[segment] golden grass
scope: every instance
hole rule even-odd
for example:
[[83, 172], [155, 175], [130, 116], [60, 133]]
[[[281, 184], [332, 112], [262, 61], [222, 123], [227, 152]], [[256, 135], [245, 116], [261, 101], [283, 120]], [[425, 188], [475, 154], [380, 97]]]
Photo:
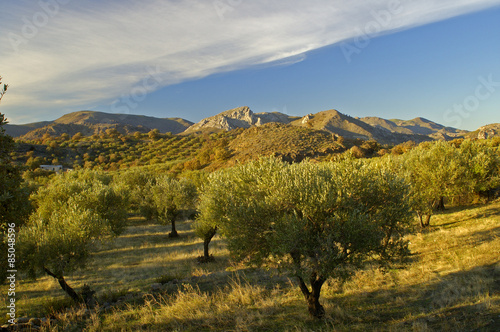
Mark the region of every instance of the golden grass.
[[[211, 249], [218, 262], [212, 264], [197, 265], [196, 257], [202, 254], [202, 242], [190, 231], [190, 221], [179, 223], [180, 239], [168, 239], [169, 227], [156, 225], [137, 218], [129, 219], [130, 227], [114, 243], [99, 249], [92, 264], [85, 270], [68, 277], [68, 283], [78, 288], [87, 283], [95, 289], [101, 306], [106, 301], [114, 301], [128, 294], [137, 294], [111, 310], [99, 314], [77, 307], [53, 313], [60, 321], [46, 331], [325, 331], [498, 331], [500, 324], [500, 201], [488, 205], [465, 208], [454, 208], [433, 217], [431, 229], [409, 235], [413, 255], [406, 269], [360, 271], [353, 279], [343, 284], [331, 280], [324, 286], [321, 301], [327, 312], [326, 318], [320, 321], [308, 317], [305, 303], [294, 281], [257, 269], [249, 269], [231, 263], [223, 241], [219, 238], [215, 239]], [[70, 305], [58, 285], [47, 277], [36, 281], [22, 281], [19, 286], [18, 305], [22, 314], [30, 315], [49, 314], [46, 303], [52, 303], [55, 309]], [[167, 281], [172, 279], [185, 280], [183, 285], [166, 287], [164, 292], [151, 293], [151, 285], [159, 280]], [[7, 294], [3, 285], [0, 293]]]

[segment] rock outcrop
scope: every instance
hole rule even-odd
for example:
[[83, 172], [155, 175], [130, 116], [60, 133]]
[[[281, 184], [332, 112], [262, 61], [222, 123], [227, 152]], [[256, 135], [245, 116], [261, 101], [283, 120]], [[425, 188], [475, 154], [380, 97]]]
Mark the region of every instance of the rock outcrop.
[[480, 139], [486, 139], [497, 136], [500, 136], [500, 123], [496, 123], [498, 124], [492, 124], [485, 126], [481, 127], [478, 129], [477, 138]]
[[223, 112], [211, 117], [204, 119], [188, 128], [184, 133], [191, 133], [201, 131], [207, 129], [231, 130], [239, 128], [249, 128], [255, 126], [260, 126], [264, 124], [272, 122], [285, 123], [285, 124], [290, 122], [295, 118], [282, 113], [275, 112], [271, 113], [255, 113], [247, 106], [243, 106]]

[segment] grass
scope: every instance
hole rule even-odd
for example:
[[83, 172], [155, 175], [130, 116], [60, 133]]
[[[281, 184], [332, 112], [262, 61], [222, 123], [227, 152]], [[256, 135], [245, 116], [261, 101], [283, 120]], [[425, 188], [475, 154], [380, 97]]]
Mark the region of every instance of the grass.
[[[190, 220], [178, 224], [180, 239], [168, 239], [169, 227], [157, 225], [138, 218], [130, 218], [128, 230], [112, 243], [99, 249], [92, 264], [68, 278], [68, 283], [78, 288], [89, 283], [97, 292], [98, 301], [101, 306], [106, 302], [120, 303], [98, 314], [78, 307], [72, 307], [55, 281], [45, 277], [35, 281], [23, 280], [18, 286], [18, 314], [37, 317], [53, 315], [59, 322], [45, 329], [52, 331], [338, 331], [498, 331], [500, 327], [500, 201], [486, 205], [464, 208], [452, 208], [434, 217], [430, 229], [409, 235], [413, 257], [406, 269], [390, 270], [362, 270], [351, 280], [343, 284], [331, 280], [324, 286], [321, 301], [327, 312], [326, 318], [321, 321], [309, 318], [304, 300], [293, 279], [276, 275], [269, 271], [245, 268], [231, 263], [223, 241], [219, 238], [214, 239], [210, 249], [218, 261], [211, 264], [198, 265], [195, 258], [202, 254], [202, 244], [190, 229]], [[169, 283], [159, 292], [152, 292], [151, 285], [158, 282]], [[6, 293], [5, 285], [0, 289], [4, 301]]]
[[269, 123], [258, 127], [251, 128], [244, 131], [229, 143], [229, 146], [233, 152], [230, 162], [253, 160], [261, 156], [267, 156], [275, 154], [283, 157], [289, 160], [299, 161], [306, 158], [316, 158], [324, 156], [330, 156], [344, 151], [345, 147], [337, 141], [331, 133], [324, 131], [296, 126], [273, 123]]

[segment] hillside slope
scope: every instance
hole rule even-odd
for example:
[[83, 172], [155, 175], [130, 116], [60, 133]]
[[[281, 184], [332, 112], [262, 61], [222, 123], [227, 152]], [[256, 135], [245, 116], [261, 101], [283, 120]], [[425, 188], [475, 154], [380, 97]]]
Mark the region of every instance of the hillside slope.
[[[162, 133], [169, 132], [173, 134], [206, 134], [237, 129], [245, 129], [262, 126], [269, 123], [276, 123], [323, 131], [349, 139], [375, 140], [382, 144], [395, 145], [409, 141], [420, 142], [439, 139], [444, 140], [449, 140], [466, 136], [468, 132], [454, 128], [444, 126], [423, 118], [417, 118], [410, 120], [401, 120], [397, 119], [389, 120], [378, 117], [366, 117], [362, 118], [352, 117], [333, 109], [299, 117], [276, 112], [268, 112], [254, 113], [247, 105], [225, 111], [213, 116], [203, 119], [196, 124], [180, 118], [160, 118], [128, 114], [114, 114], [91, 111], [84, 111], [69, 113], [53, 121], [35, 123], [23, 125], [7, 125], [6, 129], [8, 134], [14, 137], [19, 137], [24, 140], [34, 140], [42, 138], [47, 133], [53, 136], [59, 136], [64, 133], [71, 136], [79, 132], [86, 136], [102, 133], [109, 129], [114, 129], [123, 134], [130, 134], [134, 132], [146, 133], [153, 129], [157, 129]], [[495, 135], [499, 128], [493, 127], [483, 128], [483, 134], [476, 133], [475, 136]]]
[[268, 123], [261, 126], [248, 129], [245, 130], [229, 143], [229, 147], [233, 153], [232, 159], [240, 162], [248, 160], [256, 159], [261, 156], [266, 156], [273, 155], [282, 157], [285, 160], [291, 162], [299, 162], [306, 158], [313, 158], [330, 154], [337, 152], [341, 152], [346, 149], [340, 142], [336, 141], [335, 136], [330, 133], [309, 128], [305, 128], [278, 123]]
[[[416, 134], [411, 131], [401, 131], [391, 130], [382, 126], [374, 126], [364, 121], [341, 113], [336, 110], [329, 110], [313, 114], [308, 115], [291, 123], [293, 125], [312, 128], [318, 130], [322, 130], [351, 139], [374, 140], [386, 144], [397, 144], [412, 140], [416, 142], [431, 140], [432, 139], [424, 135]], [[387, 122], [387, 120], [379, 119]]]
[[384, 144], [398, 144], [408, 141], [422, 142], [437, 139], [443, 139], [447, 140], [461, 136], [467, 132], [453, 128], [449, 128], [422, 118], [418, 118], [406, 121], [402, 120], [388, 120], [376, 117], [356, 118], [341, 113], [336, 110], [329, 110], [300, 117], [295, 117], [280, 113], [253, 113], [248, 106], [244, 106], [226, 111], [200, 121], [186, 130], [183, 134], [202, 132], [226, 131], [241, 128], [246, 129], [263, 125], [272, 122], [324, 131], [349, 139], [375, 140]]
[[[65, 133], [71, 136], [79, 132], [85, 135], [99, 134], [109, 129], [115, 129], [124, 134], [129, 134], [136, 131], [143, 133], [148, 132], [153, 129], [157, 129], [162, 133], [170, 132], [174, 134], [177, 134], [183, 131], [193, 123], [186, 120], [178, 118], [158, 118], [140, 115], [124, 114], [113, 114], [101, 112], [89, 111], [80, 111], [67, 114], [51, 122], [46, 123], [42, 126], [35, 124], [27, 125], [23, 125], [22, 128], [27, 128], [35, 126], [36, 128], [20, 136], [24, 140], [29, 140], [40, 139], [44, 134], [48, 133], [53, 136], [58, 136]], [[11, 135], [16, 138], [19, 135]]]
[[480, 127], [479, 129], [473, 132], [468, 133], [466, 136], [470, 138], [485, 139], [493, 137], [497, 137], [500, 136], [500, 123], [495, 123], [497, 124], [492, 124]]
[[19, 137], [24, 135], [33, 130], [43, 127], [52, 123], [51, 121], [45, 121], [41, 122], [32, 123], [21, 125], [8, 124], [4, 125], [4, 128], [6, 132], [6, 134], [12, 137]]

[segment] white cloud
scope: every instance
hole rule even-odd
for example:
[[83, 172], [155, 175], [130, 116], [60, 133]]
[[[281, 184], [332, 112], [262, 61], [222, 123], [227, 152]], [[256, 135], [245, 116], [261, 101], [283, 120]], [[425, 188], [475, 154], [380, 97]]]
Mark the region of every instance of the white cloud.
[[[58, 7], [52, 6], [44, 21], [44, 11], [37, 1], [9, 1], [3, 6], [0, 18], [6, 28], [0, 38], [1, 73], [12, 87], [1, 108], [11, 111], [14, 121], [26, 119], [32, 109], [76, 110], [80, 107], [109, 103], [132, 89], [150, 75], [151, 68], [159, 69], [154, 78], [162, 84], [149, 86], [149, 90], [219, 72], [272, 62], [283, 63], [300, 61], [308, 51], [355, 37], [369, 28], [371, 23], [378, 22], [376, 13], [380, 13], [378, 30], [381, 34], [416, 26], [483, 9], [500, 4], [500, 0], [395, 0], [399, 5], [397, 14], [383, 15], [395, 4], [393, 0], [375, 1], [345, 0], [340, 1], [322, 0], [299, 1], [295, 0], [217, 0], [213, 1], [199, 0], [183, 1], [175, 0], [113, 1], [103, 2], [95, 1], [41, 0], [45, 3], [56, 3]], [[34, 21], [37, 33], [28, 33], [27, 23]], [[13, 47], [12, 42], [13, 37], [22, 38], [25, 42]]]

